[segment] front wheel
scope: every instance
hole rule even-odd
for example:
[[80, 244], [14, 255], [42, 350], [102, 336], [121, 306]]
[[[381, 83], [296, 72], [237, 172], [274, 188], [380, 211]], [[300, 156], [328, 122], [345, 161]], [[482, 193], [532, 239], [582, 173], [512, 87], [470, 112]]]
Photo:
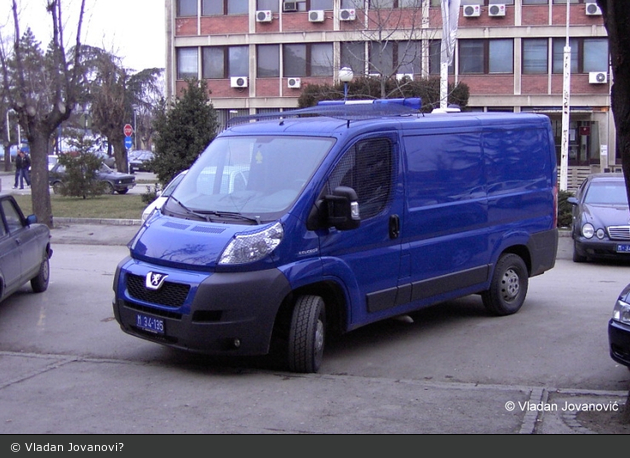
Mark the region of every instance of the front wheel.
[[515, 254], [509, 253], [501, 256], [496, 264], [490, 288], [482, 293], [482, 297], [483, 303], [487, 310], [495, 315], [502, 316], [513, 314], [517, 312], [523, 304], [527, 293], [528, 285], [528, 272], [525, 264], [521, 257]]
[[318, 296], [301, 296], [296, 301], [292, 316], [289, 333], [288, 354], [289, 369], [294, 372], [307, 373], [314, 373], [318, 371], [323, 357], [325, 338], [325, 304], [322, 298]]

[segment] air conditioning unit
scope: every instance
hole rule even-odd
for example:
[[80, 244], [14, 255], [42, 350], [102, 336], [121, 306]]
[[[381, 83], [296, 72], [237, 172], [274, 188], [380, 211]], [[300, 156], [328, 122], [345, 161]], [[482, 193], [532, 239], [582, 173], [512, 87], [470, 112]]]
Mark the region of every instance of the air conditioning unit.
[[233, 88], [244, 88], [248, 87], [248, 78], [246, 77], [242, 77], [236, 76], [238, 77], [231, 77], [230, 80], [230, 86]]
[[325, 19], [324, 10], [310, 10], [308, 13], [308, 18], [309, 22], [324, 22]]
[[490, 4], [488, 8], [488, 15], [492, 17], [498, 17], [505, 16], [505, 4]]
[[413, 80], [414, 74], [412, 73], [399, 73], [401, 74], [396, 74], [396, 77], [397, 81], [400, 81], [404, 79], [404, 78], [408, 78], [409, 80]]
[[592, 84], [604, 84], [608, 82], [607, 73], [608, 72], [589, 72], [589, 83]]
[[298, 11], [298, 8], [297, 1], [284, 1], [283, 4], [283, 11], [286, 12], [294, 12]]
[[586, 15], [590, 15], [593, 16], [598, 15], [602, 15], [602, 12], [599, 6], [594, 2], [587, 2], [585, 5], [585, 11]]
[[288, 88], [296, 88], [296, 89], [301, 87], [301, 78], [288, 78], [288, 80], [287, 82]]
[[479, 17], [481, 13], [481, 6], [479, 5], [464, 5], [463, 8], [463, 16], [466, 17]]
[[341, 9], [339, 15], [339, 20], [342, 21], [352, 21], [356, 20], [356, 10], [354, 9]]
[[256, 11], [256, 22], [271, 22], [273, 18], [271, 10], [260, 10]]

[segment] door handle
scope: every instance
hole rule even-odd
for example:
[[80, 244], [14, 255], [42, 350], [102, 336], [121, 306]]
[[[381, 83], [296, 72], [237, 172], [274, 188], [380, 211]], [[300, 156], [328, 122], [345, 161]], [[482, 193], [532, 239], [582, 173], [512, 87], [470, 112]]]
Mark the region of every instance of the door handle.
[[400, 233], [400, 219], [398, 215], [391, 215], [389, 219], [389, 235], [390, 239], [395, 239], [399, 237]]

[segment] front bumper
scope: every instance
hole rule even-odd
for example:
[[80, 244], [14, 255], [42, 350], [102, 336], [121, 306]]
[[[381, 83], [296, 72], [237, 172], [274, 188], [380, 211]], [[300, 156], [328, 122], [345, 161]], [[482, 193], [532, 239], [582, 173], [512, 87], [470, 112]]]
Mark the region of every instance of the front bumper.
[[615, 361], [626, 366], [630, 367], [630, 326], [611, 319], [608, 325], [608, 331], [610, 351], [611, 358]]
[[581, 237], [574, 240], [576, 250], [579, 255], [590, 258], [609, 259], [626, 260], [630, 261], [630, 252], [622, 252], [618, 251], [618, 245], [630, 245], [630, 242], [619, 241], [601, 240], [595, 238], [589, 239]]
[[[238, 273], [206, 273], [171, 270], [132, 261], [118, 267], [114, 282], [115, 296], [113, 303], [114, 314], [123, 331], [131, 335], [163, 345], [206, 354], [261, 355], [269, 352], [272, 332], [277, 312], [283, 300], [290, 293], [290, 286], [285, 276], [278, 269]], [[143, 330], [136, 325], [138, 314], [164, 321], [164, 332], [159, 334]], [[149, 271], [169, 275], [160, 291], [150, 291], [142, 286]]]

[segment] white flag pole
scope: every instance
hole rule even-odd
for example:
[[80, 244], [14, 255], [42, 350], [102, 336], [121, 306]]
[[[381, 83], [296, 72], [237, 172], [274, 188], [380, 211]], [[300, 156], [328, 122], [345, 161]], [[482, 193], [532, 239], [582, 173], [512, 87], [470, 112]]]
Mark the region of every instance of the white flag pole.
[[570, 93], [571, 59], [571, 52], [569, 34], [570, 3], [566, 2], [566, 43], [564, 49], [563, 74], [563, 100], [562, 123], [561, 163], [560, 166], [560, 191], [567, 191], [568, 187], [568, 165], [570, 113]]

